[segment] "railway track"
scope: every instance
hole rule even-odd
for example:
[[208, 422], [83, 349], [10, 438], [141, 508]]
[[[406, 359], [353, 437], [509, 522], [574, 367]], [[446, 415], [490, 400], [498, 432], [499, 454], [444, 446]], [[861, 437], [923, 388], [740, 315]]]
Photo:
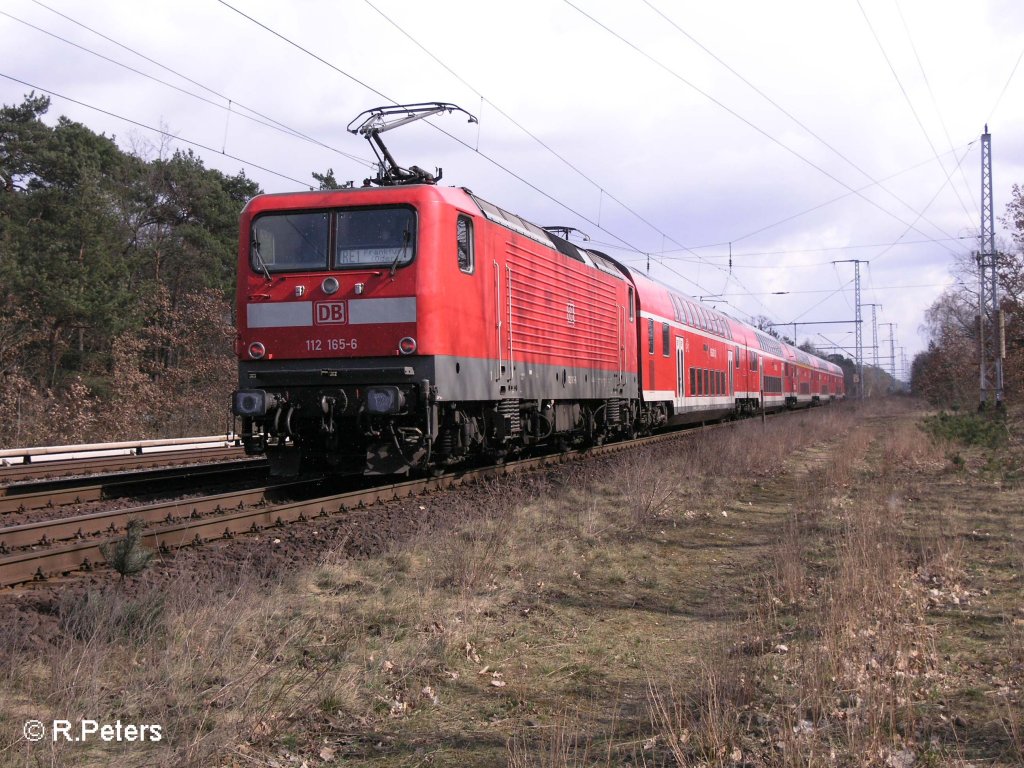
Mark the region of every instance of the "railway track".
[[0, 484], [7, 485], [18, 482], [70, 476], [120, 472], [228, 460], [237, 460], [245, 456], [243, 447], [231, 445], [137, 454], [87, 457], [0, 465]]
[[[122, 538], [130, 520], [140, 520], [147, 525], [141, 539], [145, 546], [166, 553], [177, 548], [228, 539], [273, 527], [339, 514], [355, 508], [436, 491], [493, 477], [621, 451], [644, 445], [693, 437], [703, 430], [690, 430], [528, 459], [431, 478], [418, 479], [296, 500], [281, 500], [286, 496], [298, 496], [314, 487], [306, 481], [264, 487], [183, 501], [177, 500], [128, 509], [120, 509], [0, 528], [0, 585], [8, 586], [90, 570], [105, 564], [99, 546]], [[709, 425], [706, 429], [727, 425]]]
[[147, 495], [153, 496], [167, 494], [219, 483], [256, 481], [267, 473], [267, 462], [259, 457], [214, 463], [116, 473], [107, 475], [91, 475], [32, 481], [0, 487], [0, 515], [50, 508], [68, 504], [81, 504], [118, 498]]

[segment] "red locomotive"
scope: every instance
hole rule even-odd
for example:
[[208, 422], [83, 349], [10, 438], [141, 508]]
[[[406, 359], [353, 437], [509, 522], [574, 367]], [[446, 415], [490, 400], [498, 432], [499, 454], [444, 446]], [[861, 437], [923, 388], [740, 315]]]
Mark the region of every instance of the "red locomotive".
[[601, 253], [579, 247], [463, 189], [438, 187], [434, 177], [417, 168], [399, 169], [374, 133], [391, 173], [371, 188], [258, 196], [242, 212], [237, 294], [239, 387], [232, 400], [248, 453], [266, 454], [276, 475], [324, 465], [346, 473], [390, 474], [441, 468], [475, 457], [499, 458], [534, 446], [567, 446], [633, 436], [664, 426], [716, 419], [757, 409], [813, 404], [843, 396], [842, 370], [653, 281]]

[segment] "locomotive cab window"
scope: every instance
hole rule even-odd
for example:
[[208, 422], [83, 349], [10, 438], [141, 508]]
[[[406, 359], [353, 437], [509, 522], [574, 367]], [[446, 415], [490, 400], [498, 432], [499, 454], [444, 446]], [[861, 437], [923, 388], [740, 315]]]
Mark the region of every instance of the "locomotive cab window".
[[329, 226], [329, 218], [327, 212], [309, 213], [269, 214], [257, 217], [252, 226], [250, 257], [251, 266], [258, 272], [276, 272], [298, 270], [325, 269], [327, 265]]
[[475, 265], [473, 230], [472, 220], [468, 216], [458, 215], [456, 235], [458, 266], [462, 272], [469, 274], [473, 273]]
[[393, 269], [409, 264], [414, 257], [416, 241], [416, 218], [413, 209], [404, 207], [339, 210], [335, 214], [336, 237], [335, 262], [336, 268], [348, 268], [389, 266]]

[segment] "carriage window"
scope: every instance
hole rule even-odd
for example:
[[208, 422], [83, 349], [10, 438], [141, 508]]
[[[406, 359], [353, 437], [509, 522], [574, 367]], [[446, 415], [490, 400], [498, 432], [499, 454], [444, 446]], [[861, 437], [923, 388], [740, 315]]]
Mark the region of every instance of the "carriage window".
[[690, 394], [693, 395], [697, 394], [697, 384], [696, 369], [691, 367], [690, 370]]
[[648, 318], [648, 334], [649, 350], [649, 354], [653, 355], [655, 342], [654, 340], [655, 336], [654, 331], [654, 323], [653, 319]]
[[336, 241], [335, 264], [336, 268], [375, 266], [390, 266], [395, 268], [409, 264], [414, 256], [416, 240], [416, 221], [414, 212], [411, 208], [395, 207], [387, 208], [341, 210], [336, 213]]
[[253, 223], [251, 239], [250, 258], [252, 267], [259, 272], [275, 272], [295, 270], [325, 269], [327, 265], [328, 241], [328, 214], [324, 212], [313, 213], [269, 214], [258, 217]]
[[460, 215], [457, 220], [457, 248], [458, 266], [461, 271], [469, 274], [473, 273], [475, 264], [474, 253], [473, 230], [472, 220], [468, 216]]
[[663, 354], [666, 358], [669, 356], [670, 334], [670, 327], [668, 323], [662, 323], [662, 340]]

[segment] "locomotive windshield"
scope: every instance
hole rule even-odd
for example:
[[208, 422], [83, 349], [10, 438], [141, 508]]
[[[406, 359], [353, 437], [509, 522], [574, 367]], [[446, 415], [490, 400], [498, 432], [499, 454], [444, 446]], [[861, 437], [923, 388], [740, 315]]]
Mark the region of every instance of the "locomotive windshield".
[[[314, 212], [265, 214], [257, 218], [253, 223], [250, 262], [257, 272], [278, 272], [389, 266], [393, 270], [412, 261], [415, 250], [416, 217], [412, 208], [390, 207]], [[333, 264], [328, 258], [333, 251]]]
[[324, 212], [314, 213], [278, 214], [261, 216], [254, 222], [250, 257], [253, 267], [261, 272], [265, 270], [273, 272], [296, 270], [325, 269], [327, 265], [328, 243], [328, 214]]
[[412, 260], [415, 248], [415, 231], [416, 221], [414, 211], [408, 208], [343, 209], [336, 213], [336, 233], [335, 266], [341, 268], [356, 266], [376, 266], [387, 265], [393, 268], [407, 264]]

